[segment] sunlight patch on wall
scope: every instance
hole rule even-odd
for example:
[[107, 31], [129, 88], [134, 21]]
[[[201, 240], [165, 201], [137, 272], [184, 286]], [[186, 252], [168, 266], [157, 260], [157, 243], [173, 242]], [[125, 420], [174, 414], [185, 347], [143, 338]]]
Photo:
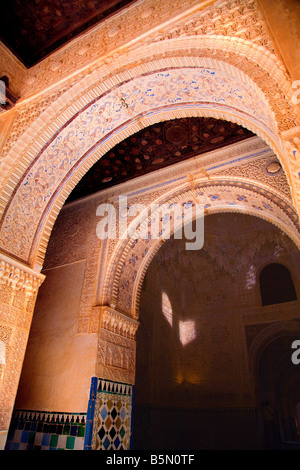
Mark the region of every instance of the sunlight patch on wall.
[[184, 346], [188, 344], [193, 341], [196, 337], [195, 321], [189, 320], [187, 321], [179, 321], [179, 338], [182, 345]]
[[164, 292], [162, 292], [162, 311], [164, 316], [170, 325], [171, 326], [173, 326], [173, 313], [172, 308], [168, 295]]

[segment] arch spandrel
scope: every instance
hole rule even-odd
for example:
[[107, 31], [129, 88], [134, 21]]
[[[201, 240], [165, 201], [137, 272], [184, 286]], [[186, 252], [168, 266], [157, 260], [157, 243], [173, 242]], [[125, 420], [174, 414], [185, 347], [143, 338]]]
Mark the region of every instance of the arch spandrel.
[[119, 140], [130, 135], [135, 123], [146, 127], [157, 112], [160, 120], [170, 113], [175, 117], [197, 113], [234, 121], [262, 136], [273, 147], [275, 152], [280, 154], [281, 143], [278, 137], [276, 122], [272, 113], [256, 85], [245, 74], [245, 82], [241, 81], [242, 72], [238, 73], [238, 78], [233, 74], [215, 69], [186, 67], [166, 70], [138, 77], [120, 85], [98, 99], [76, 116], [51, 140], [28, 170], [16, 189], [2, 219], [1, 232], [1, 247], [7, 253], [14, 256], [31, 265], [41, 265], [52, 226], [59, 211], [68, 195], [79, 180], [94, 162], [96, 153], [98, 160], [100, 154], [115, 144], [116, 135]]

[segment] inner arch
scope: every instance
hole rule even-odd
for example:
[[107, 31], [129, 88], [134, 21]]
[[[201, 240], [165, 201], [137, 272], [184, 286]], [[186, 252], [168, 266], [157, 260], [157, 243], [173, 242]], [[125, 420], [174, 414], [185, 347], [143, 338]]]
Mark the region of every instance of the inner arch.
[[[152, 218], [151, 204], [156, 203], [159, 207], [165, 203], [169, 208], [174, 202], [183, 206], [187, 203], [198, 203], [203, 205], [206, 214], [210, 214], [222, 212], [231, 213], [246, 213], [270, 222], [282, 230], [299, 246], [299, 229], [296, 212], [294, 216], [294, 221], [290, 220], [290, 203], [282, 201], [283, 206], [279, 207], [275, 201], [280, 202], [280, 197], [259, 184], [248, 183], [242, 179], [228, 178], [215, 179], [201, 179], [194, 181], [193, 190], [188, 182], [168, 192], [160, 199], [151, 202], [149, 206], [150, 213]], [[142, 239], [120, 241], [115, 249], [114, 255], [108, 265], [106, 280], [102, 286], [102, 302], [107, 303], [138, 319], [139, 311], [139, 298], [142, 280], [150, 261], [165, 240], [162, 236], [158, 241], [151, 239], [146, 242]], [[131, 270], [131, 259], [137, 251], [147, 250], [147, 254], [136, 262], [135, 267], [136, 275], [134, 279], [130, 276]], [[147, 224], [147, 216], [149, 222], [149, 210], [140, 217], [140, 223]], [[121, 287], [125, 281], [128, 289], [124, 292]], [[282, 211], [284, 204], [286, 209]]]
[[84, 175], [69, 196], [66, 202], [70, 202], [132, 179], [186, 160], [210, 151], [248, 139], [254, 136], [253, 132], [236, 123], [210, 117], [187, 117], [157, 122], [135, 133], [115, 146], [93, 165], [89, 171]]
[[[137, 333], [137, 370], [135, 388], [135, 401], [133, 438], [135, 449], [144, 448], [143, 435], [147, 440], [148, 448], [188, 449], [264, 448], [259, 420], [261, 409], [254, 383], [249, 379], [248, 356], [255, 341], [270, 329], [282, 328], [285, 317], [293, 332], [293, 321], [288, 321], [297, 310], [297, 301], [276, 305], [276, 313], [261, 304], [258, 274], [262, 262], [284, 261], [297, 278], [299, 250], [287, 236], [272, 224], [253, 216], [242, 214], [215, 214], [207, 216], [206, 237], [203, 249], [196, 253], [186, 252], [184, 240], [168, 240], [155, 255], [147, 271], [141, 294], [140, 320], [142, 327]], [[291, 342], [285, 342], [285, 367], [291, 367]]]

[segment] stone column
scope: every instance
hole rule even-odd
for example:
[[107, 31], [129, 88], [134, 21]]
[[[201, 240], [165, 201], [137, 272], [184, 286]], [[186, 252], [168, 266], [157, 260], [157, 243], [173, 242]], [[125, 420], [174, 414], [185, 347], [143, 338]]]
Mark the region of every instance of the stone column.
[[31, 324], [32, 317], [37, 293], [39, 287], [43, 281], [45, 276], [18, 262], [0, 253], [0, 338], [2, 350], [0, 369], [0, 449], [4, 448], [9, 427], [15, 400]]

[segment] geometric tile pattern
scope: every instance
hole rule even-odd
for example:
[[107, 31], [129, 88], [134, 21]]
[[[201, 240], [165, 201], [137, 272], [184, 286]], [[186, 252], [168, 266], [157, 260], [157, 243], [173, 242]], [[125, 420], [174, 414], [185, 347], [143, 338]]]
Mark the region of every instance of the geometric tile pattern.
[[86, 413], [56, 413], [16, 410], [12, 419], [5, 449], [8, 450], [83, 450], [86, 424]]
[[97, 396], [96, 396], [94, 420], [92, 443], [93, 450], [127, 450], [130, 448], [131, 434], [132, 393], [133, 389], [132, 385], [118, 383], [102, 379], [98, 379]]

